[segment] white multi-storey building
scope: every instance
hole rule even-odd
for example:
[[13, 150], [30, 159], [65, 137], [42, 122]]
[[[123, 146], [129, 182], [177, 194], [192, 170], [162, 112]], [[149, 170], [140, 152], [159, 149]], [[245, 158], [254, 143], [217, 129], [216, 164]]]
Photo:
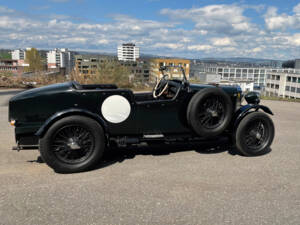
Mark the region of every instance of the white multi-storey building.
[[25, 60], [26, 56], [26, 50], [22, 49], [18, 49], [14, 50], [11, 52], [12, 60]]
[[25, 49], [18, 49], [14, 50], [11, 52], [12, 60], [17, 60], [17, 65], [22, 67], [26, 67], [30, 65], [27, 63], [25, 63], [26, 55], [26, 51], [32, 50], [30, 49], [32, 48], [27, 48]]
[[201, 65], [192, 65], [190, 74], [195, 77], [200, 73], [213, 73], [221, 75], [221, 80], [224, 81], [241, 81], [254, 82], [254, 86], [264, 87], [266, 83], [266, 78], [267, 68], [253, 68], [231, 67], [217, 67], [219, 66], [204, 67]]
[[119, 46], [118, 47], [118, 60], [123, 61], [136, 61], [139, 57], [139, 47], [135, 46], [135, 44], [131, 43], [125, 43], [127, 44], [123, 44]]
[[64, 68], [66, 69], [66, 73], [69, 73], [72, 69], [74, 65], [74, 56], [72, 52], [71, 52], [66, 48], [59, 49], [55, 48], [57, 49], [52, 50], [47, 53], [47, 63], [48, 69], [57, 69]]
[[300, 70], [294, 69], [272, 69], [267, 72], [266, 86], [265, 90], [265, 94], [268, 96], [273, 96], [291, 98], [300, 98]]

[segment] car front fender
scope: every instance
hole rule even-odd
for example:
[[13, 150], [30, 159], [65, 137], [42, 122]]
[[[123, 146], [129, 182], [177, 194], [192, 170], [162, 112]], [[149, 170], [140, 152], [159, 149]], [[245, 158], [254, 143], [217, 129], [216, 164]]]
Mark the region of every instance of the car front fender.
[[267, 113], [271, 115], [274, 115], [272, 111], [266, 106], [261, 105], [257, 104], [248, 104], [241, 107], [236, 111], [235, 116], [233, 121], [234, 123], [233, 127], [234, 129], [235, 130], [242, 119], [248, 114], [254, 111], [258, 111], [260, 109]]
[[58, 120], [68, 116], [79, 115], [86, 116], [95, 120], [102, 126], [106, 134], [108, 134], [107, 130], [108, 131], [106, 122], [98, 115], [87, 110], [81, 109], [77, 109], [74, 108], [70, 109], [59, 112], [56, 113], [46, 120], [45, 122], [39, 129], [39, 130], [34, 134], [40, 138], [42, 138], [51, 125]]

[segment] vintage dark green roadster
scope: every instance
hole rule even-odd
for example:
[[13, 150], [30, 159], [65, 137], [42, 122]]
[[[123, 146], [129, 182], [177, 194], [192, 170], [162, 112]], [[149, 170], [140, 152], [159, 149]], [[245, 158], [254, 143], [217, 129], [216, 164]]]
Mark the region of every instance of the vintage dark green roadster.
[[274, 137], [274, 125], [267, 113], [273, 115], [270, 109], [265, 106], [259, 105], [259, 95], [253, 91], [244, 96], [248, 104], [241, 105], [243, 97], [241, 89], [237, 86], [225, 86], [197, 84], [188, 83], [182, 67], [183, 79], [170, 79], [163, 73], [169, 67], [161, 67], [162, 77], [155, 86], [152, 92], [140, 93], [135, 93], [127, 89], [121, 89], [112, 84], [82, 85], [75, 82], [70, 82], [46, 86], [25, 91], [11, 98], [9, 104], [9, 122], [15, 126], [15, 134], [18, 150], [29, 148], [39, 148], [42, 159], [57, 172], [78, 172], [86, 170], [93, 166], [102, 158], [104, 150], [113, 144], [119, 146], [138, 144], [142, 142], [191, 142], [195, 140], [209, 140], [213, 141], [221, 137], [229, 137], [233, 147], [238, 150], [241, 154], [249, 156], [260, 155], [268, 152]]

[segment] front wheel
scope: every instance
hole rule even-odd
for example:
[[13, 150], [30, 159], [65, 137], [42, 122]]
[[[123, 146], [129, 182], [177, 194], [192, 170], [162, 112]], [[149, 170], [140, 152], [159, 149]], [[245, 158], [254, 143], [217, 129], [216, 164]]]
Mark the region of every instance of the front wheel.
[[40, 139], [40, 143], [39, 150], [44, 161], [57, 172], [67, 173], [80, 172], [86, 170], [95, 165], [96, 162], [100, 159], [103, 154], [105, 146], [105, 136], [102, 128], [95, 120], [81, 116], [71, 116], [62, 119], [54, 123], [49, 129], [42, 139]]
[[252, 112], [247, 115], [242, 119], [237, 128], [235, 135], [235, 139], [237, 150], [244, 155], [249, 156], [254, 156], [266, 154], [270, 151], [270, 146], [274, 138], [275, 131], [273, 123], [270, 117], [266, 114], [262, 112]]

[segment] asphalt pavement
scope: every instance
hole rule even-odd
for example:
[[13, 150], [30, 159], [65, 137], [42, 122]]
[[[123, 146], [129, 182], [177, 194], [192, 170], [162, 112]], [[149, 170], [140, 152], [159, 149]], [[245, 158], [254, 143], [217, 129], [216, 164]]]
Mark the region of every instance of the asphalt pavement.
[[6, 225], [31, 224], [70, 224], [74, 225], [97, 224], [202, 224], [213, 225], [217, 224], [258, 225], [266, 224], [275, 225], [300, 225], [300, 103], [295, 103], [272, 101], [262, 101], [271, 108], [275, 114], [272, 118], [275, 124], [276, 134], [270, 153], [259, 157], [245, 157], [232, 153], [222, 145], [214, 150], [200, 145], [180, 145], [148, 147], [114, 150], [106, 154], [104, 161], [92, 171], [75, 174], [57, 174], [45, 164], [37, 161], [39, 154], [37, 150], [16, 152], [10, 149], [15, 145], [13, 129], [9, 124], [7, 118], [8, 110], [7, 101], [15, 92], [8, 90], [1, 90], [0, 96], [0, 224]]

